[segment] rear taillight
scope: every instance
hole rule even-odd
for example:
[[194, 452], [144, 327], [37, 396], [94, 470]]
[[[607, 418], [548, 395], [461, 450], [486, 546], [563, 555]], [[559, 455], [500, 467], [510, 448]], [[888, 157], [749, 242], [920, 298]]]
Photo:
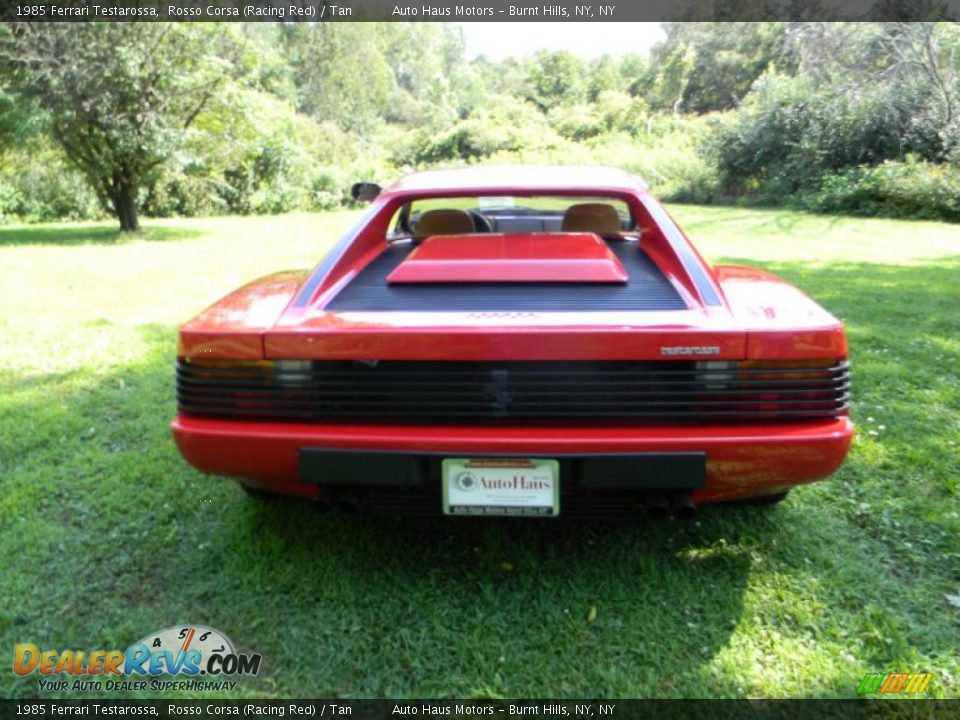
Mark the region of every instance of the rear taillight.
[[805, 416], [848, 415], [850, 383], [849, 364], [845, 359], [827, 358], [823, 359], [721, 361], [704, 361], [695, 363], [704, 392], [699, 398], [705, 403], [726, 402], [730, 408], [741, 413], [744, 420], [752, 418], [759, 414], [801, 417]]

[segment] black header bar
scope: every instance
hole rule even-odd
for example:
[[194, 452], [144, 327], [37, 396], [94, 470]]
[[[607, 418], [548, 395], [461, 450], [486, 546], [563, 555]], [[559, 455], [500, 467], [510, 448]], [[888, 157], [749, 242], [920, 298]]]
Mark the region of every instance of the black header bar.
[[957, 20], [960, 16], [960, 0], [819, 0], [813, 3], [790, 0], [611, 0], [601, 3], [594, 0], [546, 2], [487, 0], [458, 2], [387, 0], [153, 0], [0, 0], [0, 19], [8, 21], [47, 22], [96, 21], [132, 22], [155, 21], [226, 22], [337, 22], [381, 21], [458, 22], [506, 22], [743, 21], [826, 21], [849, 20], [882, 21]]

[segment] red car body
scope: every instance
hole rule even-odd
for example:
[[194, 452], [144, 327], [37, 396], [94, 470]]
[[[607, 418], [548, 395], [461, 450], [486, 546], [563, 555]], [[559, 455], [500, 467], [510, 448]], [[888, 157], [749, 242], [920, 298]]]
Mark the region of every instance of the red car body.
[[[708, 265], [641, 181], [615, 169], [568, 167], [499, 167], [427, 172], [410, 176], [377, 195], [366, 213], [312, 271], [285, 271], [256, 280], [224, 298], [180, 328], [178, 348], [178, 413], [172, 426], [182, 456], [203, 472], [234, 477], [250, 489], [395, 512], [441, 512], [440, 466], [443, 458], [553, 458], [559, 463], [559, 514], [672, 507], [688, 510], [698, 503], [781, 496], [795, 485], [826, 478], [841, 465], [851, 442], [847, 345], [842, 324], [799, 290], [759, 268]], [[453, 216], [466, 199], [496, 204], [496, 198], [565, 197], [564, 215], [497, 209], [471, 232], [448, 232], [391, 240], [411, 208], [427, 201]], [[589, 228], [596, 197], [623, 209], [621, 232]]]

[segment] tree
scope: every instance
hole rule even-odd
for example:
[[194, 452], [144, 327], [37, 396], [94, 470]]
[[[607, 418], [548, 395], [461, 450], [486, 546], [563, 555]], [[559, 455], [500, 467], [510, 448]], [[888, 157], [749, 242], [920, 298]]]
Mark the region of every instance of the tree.
[[10, 94], [0, 85], [0, 153], [9, 148], [21, 145], [25, 137], [29, 135], [29, 130], [35, 118], [29, 107], [25, 108]]
[[782, 71], [792, 69], [793, 59], [784, 52], [785, 28], [784, 23], [681, 22], [663, 24], [667, 38], [653, 49], [652, 57], [658, 76], [653, 84], [653, 96], [648, 99], [656, 106], [677, 111], [700, 113], [735, 108], [750, 90], [754, 81], [776, 63]]
[[296, 23], [285, 29], [284, 39], [287, 56], [292, 67], [297, 87], [297, 109], [321, 122], [332, 121], [349, 130], [359, 133], [368, 133], [380, 124], [388, 109], [393, 83], [391, 70], [384, 56], [383, 45], [376, 23]]
[[117, 23], [12, 24], [0, 33], [0, 53], [10, 89], [25, 102], [34, 102], [45, 115], [52, 135], [70, 161], [83, 173], [102, 205], [118, 219], [122, 231], [137, 231], [140, 195], [179, 146], [184, 134], [228, 76], [232, 66], [230, 34], [213, 25]]
[[558, 105], [579, 103], [585, 99], [584, 72], [584, 63], [580, 58], [567, 51], [554, 51], [540, 50], [533, 57], [528, 78], [526, 99], [545, 112]]
[[960, 104], [960, 34], [953, 23], [901, 22], [885, 25], [885, 39], [895, 66], [902, 74], [912, 77], [929, 88], [928, 116], [939, 134], [946, 149], [953, 149], [960, 140], [957, 115]]
[[376, 23], [382, 39], [384, 57], [393, 74], [394, 88], [386, 115], [388, 121], [420, 126], [426, 121], [438, 123], [449, 123], [462, 117], [471, 109], [482, 102], [484, 94], [464, 57], [464, 40], [459, 27], [443, 23], [395, 23]]
[[800, 72], [821, 87], [833, 86], [848, 94], [859, 94], [866, 88], [885, 91], [891, 99], [892, 111], [907, 116], [905, 142], [927, 159], [939, 161], [960, 151], [960, 32], [954, 23], [908, 22], [885, 23], [800, 23], [790, 28], [789, 42], [800, 60]]
[[601, 94], [608, 91], [615, 91], [624, 89], [625, 85], [619, 71], [617, 60], [609, 55], [605, 55], [590, 64], [588, 72], [589, 77], [587, 97], [589, 102], [594, 103]]
[[[960, 34], [952, 23], [798, 23], [788, 26], [787, 46], [798, 62], [795, 76], [768, 72], [761, 77], [735, 113], [718, 122], [703, 148], [717, 169], [726, 192], [759, 194], [774, 202], [788, 195], [824, 193], [817, 202], [821, 207], [837, 207], [831, 196], [854, 198], [856, 204], [883, 183], [932, 197], [940, 180], [924, 174], [922, 163], [942, 164], [960, 158], [960, 124], [957, 120], [960, 88]], [[887, 169], [870, 170], [889, 162]]]

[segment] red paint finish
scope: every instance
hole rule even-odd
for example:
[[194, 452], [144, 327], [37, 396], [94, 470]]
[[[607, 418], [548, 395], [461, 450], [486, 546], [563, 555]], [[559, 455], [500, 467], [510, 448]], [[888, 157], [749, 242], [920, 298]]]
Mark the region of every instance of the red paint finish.
[[296, 291], [307, 278], [309, 272], [302, 270], [276, 273], [251, 283], [233, 292], [199, 314], [180, 328], [178, 339], [178, 356], [211, 359], [261, 359], [263, 355], [262, 337], [264, 332], [276, 322]]
[[[377, 326], [374, 320], [358, 319], [339, 328], [321, 322], [305, 324], [300, 332], [270, 332], [265, 335], [265, 357], [272, 359], [312, 359], [469, 360], [663, 360], [665, 348], [691, 345], [690, 331], [682, 327], [661, 326], [652, 332], [635, 332], [629, 317], [624, 317], [622, 326], [602, 327], [531, 324], [536, 318], [525, 318], [523, 312], [512, 318], [505, 313], [463, 313], [451, 319], [446, 327], [421, 327], [411, 323], [405, 327]], [[716, 349], [711, 359], [740, 359], [746, 356], [746, 337], [742, 331], [700, 331], [696, 335], [696, 345]], [[477, 327], [465, 327], [463, 323], [475, 323]], [[356, 326], [368, 322], [366, 329]]]
[[[419, 173], [383, 191], [360, 220], [313, 270], [278, 273], [255, 281], [222, 299], [179, 329], [178, 355], [189, 359], [534, 361], [553, 360], [700, 360], [835, 361], [847, 358], [847, 345], [842, 323], [801, 291], [773, 275], [750, 267], [708, 265], [676, 224], [640, 182], [623, 172], [599, 168], [491, 167]], [[526, 194], [610, 199], [625, 203], [640, 231], [640, 247], [682, 297], [687, 308], [673, 311], [611, 312], [336, 312], [325, 309], [333, 296], [386, 249], [386, 237], [402, 207], [414, 200]], [[792, 424], [661, 427], [426, 427], [403, 425], [295, 425], [241, 421], [220, 421], [180, 416], [173, 421], [174, 436], [184, 457], [203, 471], [231, 476], [278, 492], [309, 497], [317, 488], [299, 483], [298, 452], [301, 446], [459, 454], [556, 455], [594, 452], [701, 451], [708, 454], [708, 486], [695, 494], [698, 501], [709, 502], [780, 490], [828, 476], [842, 463], [854, 431], [846, 416]], [[430, 237], [395, 272], [389, 282], [476, 282], [480, 281], [623, 282], [623, 266], [592, 233], [487, 234]]]
[[842, 324], [805, 294], [778, 277], [759, 269], [741, 266], [715, 266], [714, 271], [726, 298], [732, 317], [741, 325], [750, 329], [746, 357], [750, 359], [775, 359], [837, 357], [847, 357], [847, 342]]
[[443, 235], [426, 238], [387, 278], [389, 283], [510, 282], [582, 282], [623, 283], [629, 279], [620, 261], [599, 236], [593, 233], [564, 233]]
[[848, 418], [790, 424], [711, 427], [676, 427], [628, 428], [616, 426], [579, 428], [541, 427], [518, 428], [378, 425], [278, 424], [207, 420], [179, 417], [173, 423], [174, 437], [183, 456], [204, 472], [246, 479], [261, 488], [308, 497], [316, 495], [316, 486], [299, 483], [299, 448], [304, 447], [340, 449], [440, 453], [455, 457], [492, 453], [521, 457], [529, 455], [702, 451], [707, 453], [708, 485], [693, 495], [698, 503], [733, 499], [822, 479], [836, 470], [844, 459], [854, 431]]

